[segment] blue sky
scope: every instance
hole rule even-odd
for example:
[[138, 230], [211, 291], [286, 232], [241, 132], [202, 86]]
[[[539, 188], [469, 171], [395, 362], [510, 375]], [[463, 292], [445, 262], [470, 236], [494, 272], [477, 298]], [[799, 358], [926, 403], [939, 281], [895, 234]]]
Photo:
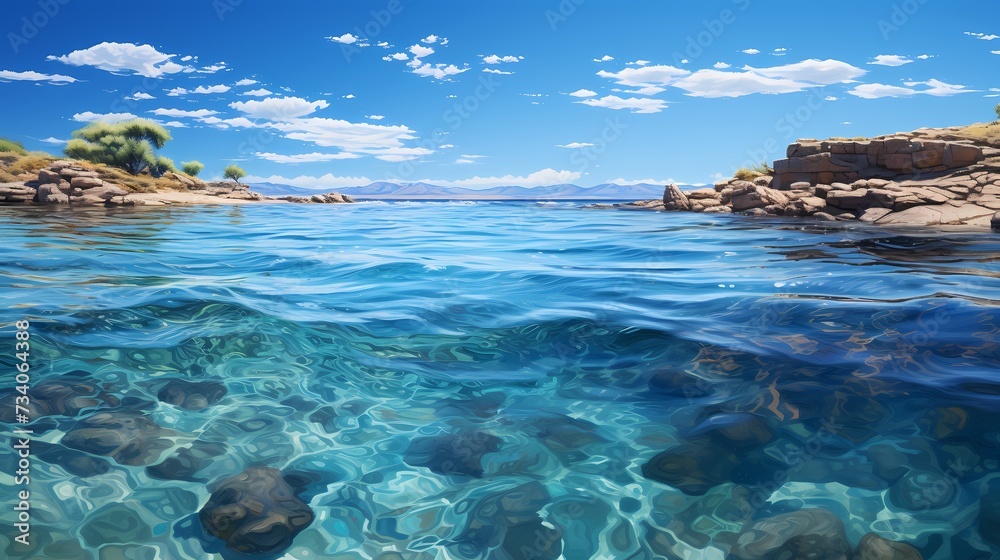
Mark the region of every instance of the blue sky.
[[683, 2], [574, 0], [479, 2], [397, 0], [364, 2], [217, 0], [154, 2], [38, 0], [5, 2], [2, 8], [6, 39], [0, 47], [1, 135], [24, 141], [28, 147], [58, 153], [73, 131], [93, 119], [153, 118], [169, 127], [174, 138], [161, 152], [177, 162], [196, 159], [206, 164], [205, 177], [219, 177], [222, 168], [235, 160], [252, 178], [325, 189], [385, 180], [424, 181], [475, 188], [515, 184], [530, 186], [568, 182], [587, 186], [607, 182], [709, 182], [749, 162], [783, 157], [785, 146], [797, 138], [870, 135], [991, 120], [1000, 90], [1000, 3], [983, 1], [956, 4], [929, 0], [868, 1], [835, 8], [828, 3], [744, 0]]

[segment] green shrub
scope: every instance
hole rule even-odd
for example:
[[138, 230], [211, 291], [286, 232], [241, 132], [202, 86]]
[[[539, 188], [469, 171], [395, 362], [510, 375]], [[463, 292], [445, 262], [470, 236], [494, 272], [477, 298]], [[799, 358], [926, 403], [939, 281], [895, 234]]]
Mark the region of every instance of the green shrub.
[[160, 177], [168, 171], [173, 172], [177, 171], [174, 162], [170, 159], [163, 156], [157, 156], [153, 164], [149, 166], [150, 175], [155, 178]]
[[17, 141], [11, 140], [3, 136], [0, 140], [0, 152], [12, 152], [23, 156], [28, 154], [22, 143]]
[[225, 168], [224, 173], [225, 178], [234, 180], [239, 185], [239, 179], [246, 177], [247, 174], [245, 170], [238, 166], [233, 164]]
[[1000, 119], [1000, 104], [999, 104], [995, 107], [995, 111], [999, 121]]
[[182, 163], [182, 171], [186, 174], [193, 177], [197, 176], [204, 168], [204, 164], [196, 160]]
[[[101, 163], [126, 170], [134, 176], [145, 170], [159, 171], [161, 167], [154, 150], [161, 148], [171, 139], [169, 132], [161, 126], [151, 121], [143, 119], [136, 119], [114, 124], [95, 122], [73, 133], [74, 138], [68, 143], [64, 151], [67, 156], [95, 163]], [[169, 169], [173, 168], [172, 161]]]
[[764, 160], [762, 162], [751, 167], [751, 170], [760, 174], [761, 175], [774, 175], [774, 170]]

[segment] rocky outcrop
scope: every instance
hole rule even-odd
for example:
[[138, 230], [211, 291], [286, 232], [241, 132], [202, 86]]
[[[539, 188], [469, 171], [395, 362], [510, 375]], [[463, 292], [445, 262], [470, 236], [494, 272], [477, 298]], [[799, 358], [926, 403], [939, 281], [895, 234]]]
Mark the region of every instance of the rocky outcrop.
[[732, 179], [720, 181], [712, 187], [682, 192], [674, 185], [666, 186], [663, 201], [644, 201], [612, 206], [624, 209], [679, 210], [708, 213], [739, 212], [754, 215], [809, 217], [827, 221], [856, 220], [882, 225], [941, 226], [966, 226], [1000, 231], [1000, 148], [962, 138], [961, 129], [925, 129], [913, 133], [860, 141], [800, 141], [788, 147], [788, 158], [774, 162], [775, 175], [757, 177], [751, 181]]
[[250, 467], [243, 472], [222, 481], [215, 486], [207, 503], [199, 513], [199, 519], [207, 532], [225, 542], [228, 548], [247, 554], [272, 554], [281, 552], [290, 546], [294, 537], [312, 522], [314, 515], [310, 507], [296, 496], [292, 488], [277, 469], [265, 467]]
[[294, 203], [311, 204], [327, 204], [350, 203], [355, 203], [351, 197], [335, 192], [330, 193], [313, 195], [308, 197], [300, 196], [290, 196], [280, 197], [279, 199]]
[[774, 161], [774, 188], [789, 188], [793, 183], [802, 182], [813, 184], [851, 183], [858, 180], [876, 178], [891, 179], [916, 173], [937, 173], [970, 166], [982, 161], [985, 157], [983, 149], [968, 142], [957, 142], [923, 138], [912, 135], [881, 136], [868, 140], [801, 141], [790, 145], [787, 150], [787, 158]]

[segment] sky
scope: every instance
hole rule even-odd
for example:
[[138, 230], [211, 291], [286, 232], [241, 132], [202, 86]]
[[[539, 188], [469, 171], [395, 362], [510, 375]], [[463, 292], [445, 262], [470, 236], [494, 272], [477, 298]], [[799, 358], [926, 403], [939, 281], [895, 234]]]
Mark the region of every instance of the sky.
[[957, 4], [932, 0], [908, 0], [831, 3], [747, 0], [676, 1], [524, 0], [466, 2], [414, 0], [344, 1], [182, 0], [151, 2], [60, 0], [10, 0], [0, 6], [5, 37], [0, 50], [0, 135], [24, 142], [28, 148], [58, 154], [74, 131], [95, 120], [154, 119], [169, 129], [174, 139], [159, 152], [177, 162], [197, 160], [207, 165], [202, 178], [220, 178], [224, 167], [234, 162], [247, 170], [250, 182], [268, 181], [324, 190], [381, 181], [432, 183], [473, 188], [513, 185], [632, 183], [707, 183], [729, 175], [740, 166], [784, 157], [786, 145], [800, 138], [855, 137], [993, 120], [1000, 90], [1000, 2], [981, 0]]

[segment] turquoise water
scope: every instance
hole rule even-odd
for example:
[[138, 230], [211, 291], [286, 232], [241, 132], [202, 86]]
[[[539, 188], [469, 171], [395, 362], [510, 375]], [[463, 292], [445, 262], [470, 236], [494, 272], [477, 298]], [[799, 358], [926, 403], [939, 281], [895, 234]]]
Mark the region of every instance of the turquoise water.
[[[410, 559], [537, 558], [726, 558], [741, 531], [760, 519], [816, 507], [834, 513], [844, 524], [851, 544], [870, 532], [916, 545], [926, 558], [991, 558], [1000, 554], [998, 462], [1000, 458], [1000, 237], [980, 232], [926, 232], [733, 217], [582, 209], [574, 203], [373, 203], [59, 212], [1, 207], [0, 384], [9, 410], [14, 382], [14, 321], [30, 318], [32, 383], [46, 408], [32, 418], [31, 547], [13, 544], [12, 509], [4, 504], [2, 544], [9, 558], [241, 559], [201, 531], [197, 513], [209, 499], [211, 484], [256, 465], [279, 468], [316, 515], [285, 552], [287, 558]], [[127, 414], [159, 426], [118, 455], [73, 434], [106, 411]], [[195, 403], [164, 389], [172, 379], [209, 383], [209, 394]], [[0, 482], [12, 489], [15, 460], [9, 444], [0, 451]]]

